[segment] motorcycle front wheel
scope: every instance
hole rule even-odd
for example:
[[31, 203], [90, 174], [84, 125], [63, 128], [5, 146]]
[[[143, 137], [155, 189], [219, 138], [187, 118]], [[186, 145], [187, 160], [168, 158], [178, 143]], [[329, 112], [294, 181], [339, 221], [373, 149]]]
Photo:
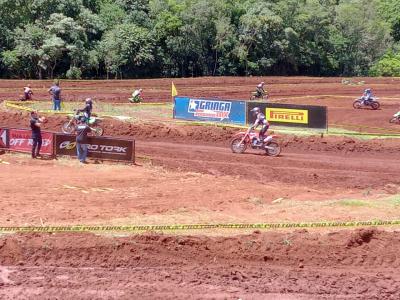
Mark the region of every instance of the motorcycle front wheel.
[[244, 142], [241, 143], [241, 142], [243, 138], [241, 137], [236, 137], [238, 138], [234, 138], [231, 142], [231, 149], [233, 153], [237, 153], [239, 154], [244, 153], [247, 147], [246, 143]]
[[101, 127], [96, 127], [92, 128], [93, 130], [93, 134], [96, 136], [102, 136], [104, 133], [104, 129]]
[[389, 122], [390, 123], [396, 124], [400, 124], [400, 119], [396, 117], [394, 117], [390, 119]]
[[69, 122], [65, 122], [62, 126], [62, 132], [66, 134], [73, 134], [75, 130], [75, 127], [72, 122], [68, 121]]
[[271, 142], [267, 144], [265, 150], [267, 155], [273, 157], [279, 156], [281, 152], [281, 148], [279, 144], [277, 142], [273, 141], [271, 141]]
[[362, 105], [361, 101], [359, 100], [357, 100], [353, 102], [353, 108], [356, 109], [360, 109]]

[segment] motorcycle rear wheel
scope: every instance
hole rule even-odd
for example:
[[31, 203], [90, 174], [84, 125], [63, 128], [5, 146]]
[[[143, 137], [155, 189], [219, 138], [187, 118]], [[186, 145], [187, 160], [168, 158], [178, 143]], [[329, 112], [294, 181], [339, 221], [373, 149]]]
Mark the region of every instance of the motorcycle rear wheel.
[[243, 138], [241, 137], [236, 137], [238, 138], [234, 138], [231, 142], [231, 149], [233, 153], [237, 153], [240, 154], [244, 153], [247, 147], [246, 143], [245, 142], [241, 143], [241, 142]]
[[375, 101], [374, 100], [371, 104], [371, 108], [374, 110], [375, 110], [379, 109], [380, 105], [380, 103]]
[[281, 148], [279, 144], [277, 142], [273, 141], [272, 141], [266, 145], [268, 146], [266, 147], [270, 147], [265, 149], [267, 155], [273, 157], [279, 156], [281, 152]]
[[63, 122], [62, 128], [62, 132], [66, 134], [73, 134], [75, 130], [75, 126], [69, 121], [64, 123]]

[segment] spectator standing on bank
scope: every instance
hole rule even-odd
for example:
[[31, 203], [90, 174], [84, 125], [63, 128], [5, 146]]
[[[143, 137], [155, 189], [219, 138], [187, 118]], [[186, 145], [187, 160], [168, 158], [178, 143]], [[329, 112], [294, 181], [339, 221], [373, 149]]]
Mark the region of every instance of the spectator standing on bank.
[[32, 137], [31, 135], [32, 141], [32, 158], [40, 158], [40, 151], [42, 144], [41, 126], [42, 124], [45, 120], [44, 118], [39, 118], [39, 117], [36, 111], [32, 111], [31, 114], [30, 122], [30, 126], [32, 131]]
[[58, 111], [56, 110], [60, 111], [61, 109], [61, 88], [59, 87], [59, 83], [57, 80], [53, 85], [48, 91], [51, 96], [52, 96], [53, 106], [53, 110]]
[[91, 129], [85, 121], [85, 117], [81, 117], [83, 118], [79, 119], [78, 124], [76, 128], [76, 143], [77, 155], [80, 162], [80, 163], [87, 164], [86, 157], [87, 159], [88, 149], [88, 140], [87, 136]]

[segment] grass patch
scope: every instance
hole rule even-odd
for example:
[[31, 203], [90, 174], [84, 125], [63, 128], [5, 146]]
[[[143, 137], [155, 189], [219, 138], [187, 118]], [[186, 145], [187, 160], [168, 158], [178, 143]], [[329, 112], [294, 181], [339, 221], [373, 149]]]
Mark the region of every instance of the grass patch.
[[263, 199], [256, 197], [251, 197], [247, 199], [248, 202], [255, 205], [260, 206], [262, 206], [264, 203]]
[[400, 194], [393, 196], [388, 199], [390, 204], [391, 204], [396, 207], [400, 206]]
[[337, 202], [337, 204], [342, 205], [340, 206], [355, 207], [361, 207], [370, 206], [370, 203], [367, 202], [362, 200], [350, 199], [345, 199]]

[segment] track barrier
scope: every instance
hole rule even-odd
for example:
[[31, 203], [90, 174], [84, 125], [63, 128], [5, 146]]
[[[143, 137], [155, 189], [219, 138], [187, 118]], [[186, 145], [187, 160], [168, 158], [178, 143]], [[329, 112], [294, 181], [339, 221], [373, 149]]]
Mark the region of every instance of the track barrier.
[[350, 221], [310, 222], [288, 223], [256, 223], [248, 224], [244, 223], [240, 224], [235, 224], [231, 223], [225, 224], [197, 224], [153, 225], [116, 225], [118, 226], [106, 225], [97, 226], [79, 225], [51, 226], [0, 226], [0, 232], [4, 233], [27, 232], [43, 232], [47, 233], [60, 232], [132, 232], [155, 231], [170, 231], [193, 230], [226, 229], [268, 229], [321, 228], [356, 227], [377, 226], [396, 226], [400, 225], [400, 220], [375, 220], [373, 221]]
[[[128, 162], [135, 163], [135, 139], [121, 139], [109, 137], [102, 137], [90, 136], [88, 139], [88, 156], [96, 159]], [[60, 156], [76, 156], [76, 136], [46, 131], [42, 131], [42, 142], [41, 154], [47, 155], [53, 158]], [[10, 151], [26, 153], [31, 153], [32, 147], [31, 130], [24, 129], [4, 128], [0, 128], [0, 149], [5, 149]]]

